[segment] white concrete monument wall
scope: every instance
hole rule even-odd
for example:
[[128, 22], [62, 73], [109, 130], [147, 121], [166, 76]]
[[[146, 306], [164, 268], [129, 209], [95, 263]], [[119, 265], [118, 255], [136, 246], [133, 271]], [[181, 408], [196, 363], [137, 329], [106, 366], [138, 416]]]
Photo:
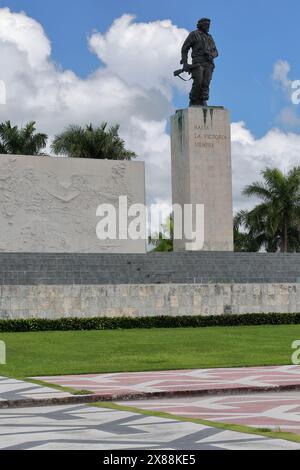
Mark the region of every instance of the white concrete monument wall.
[[[203, 251], [233, 251], [233, 220], [232, 197], [231, 150], [230, 120], [228, 111], [223, 108], [194, 106], [182, 110], [178, 110], [172, 118], [172, 200], [173, 204], [200, 204], [204, 205], [204, 242]], [[185, 250], [187, 241], [183, 236], [183, 240], [175, 240], [174, 245], [175, 252]]]
[[95, 215], [99, 204], [112, 204], [118, 209], [120, 196], [128, 196], [128, 204], [145, 204], [145, 171], [144, 162], [50, 157], [24, 156], [0, 155], [0, 252], [95, 253], [146, 253], [146, 240], [98, 240], [96, 233], [96, 228], [100, 218]]
[[300, 311], [300, 284], [215, 284], [158, 284], [138, 285], [134, 284], [112, 285], [7, 285], [0, 286], [0, 319], [46, 318], [51, 319], [71, 317], [87, 318], [92, 317], [118, 317], [168, 316], [241, 314], [262, 313], [296, 313]]

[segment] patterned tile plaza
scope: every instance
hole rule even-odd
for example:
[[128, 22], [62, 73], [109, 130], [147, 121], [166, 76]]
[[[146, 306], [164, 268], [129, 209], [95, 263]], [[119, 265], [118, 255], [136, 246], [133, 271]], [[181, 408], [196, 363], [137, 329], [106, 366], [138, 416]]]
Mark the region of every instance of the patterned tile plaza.
[[300, 391], [294, 392], [278, 392], [268, 393], [229, 395], [219, 395], [202, 397], [190, 397], [169, 399], [143, 400], [126, 402], [126, 405], [153, 411], [159, 411], [190, 418], [195, 418], [217, 422], [244, 425], [257, 428], [267, 428], [273, 431], [286, 431], [300, 435]]
[[14, 379], [12, 378], [0, 377], [0, 402], [11, 401], [15, 401], [33, 399], [37, 400], [42, 399], [55, 399], [68, 397], [71, 395], [68, 393], [59, 391], [49, 387], [43, 387], [32, 383]]
[[[82, 405], [65, 405], [53, 406], [0, 409], [0, 449], [192, 449], [300, 449], [300, 445], [280, 440], [272, 440], [262, 437], [222, 430], [194, 423], [179, 422], [169, 419], [141, 415], [133, 412], [111, 410]], [[128, 401], [124, 404], [149, 410], [162, 411], [172, 414], [220, 422], [244, 424], [250, 426], [267, 428], [300, 434], [300, 395], [299, 391], [289, 392], [277, 392], [269, 393], [250, 393], [185, 397], [185, 398]], [[100, 393], [111, 393], [115, 390], [132, 391], [174, 390], [189, 386], [206, 388], [221, 385], [222, 379], [229, 387], [244, 384], [272, 384], [276, 387], [280, 383], [297, 383], [299, 376], [299, 367], [282, 367], [278, 368], [247, 368], [248, 376], [237, 369], [197, 371], [162, 372], [135, 374], [111, 374], [84, 376], [78, 378], [61, 377], [64, 384], [82, 389], [87, 379], [91, 378], [90, 384], [99, 384], [99, 389], [93, 391]], [[18, 403], [22, 400], [55, 400], [59, 398], [71, 398], [71, 394], [14, 379], [0, 377], [0, 404], [9, 401]]]
[[209, 369], [170, 371], [125, 373], [109, 374], [96, 374], [44, 377], [38, 377], [38, 379], [51, 383], [69, 387], [80, 390], [85, 389], [101, 395], [110, 394], [150, 393], [165, 392], [188, 391], [221, 390], [225, 389], [234, 391], [240, 389], [263, 388], [278, 388], [278, 386], [290, 386], [297, 385], [300, 389], [300, 366], [285, 366]]
[[217, 429], [199, 424], [176, 421], [169, 419], [141, 415], [130, 412], [112, 410], [80, 405], [69, 405], [34, 408], [10, 409], [0, 410], [0, 449], [5, 450], [70, 450], [100, 450], [127, 449], [136, 450], [140, 449], [153, 450], [188, 450], [249, 449], [288, 450], [295, 449], [300, 450], [300, 443], [296, 443]]

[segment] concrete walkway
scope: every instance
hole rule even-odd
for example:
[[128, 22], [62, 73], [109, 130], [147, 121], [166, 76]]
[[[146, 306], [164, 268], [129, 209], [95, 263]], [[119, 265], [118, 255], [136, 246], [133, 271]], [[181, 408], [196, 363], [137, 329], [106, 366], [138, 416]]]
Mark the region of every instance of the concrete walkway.
[[131, 412], [104, 409], [88, 406], [70, 405], [66, 406], [53, 406], [49, 407], [0, 410], [0, 450], [102, 450], [117, 449], [122, 450], [127, 449], [136, 450], [140, 449], [153, 450], [221, 450], [225, 449], [234, 450], [300, 450], [300, 444], [277, 439], [270, 439], [265, 437], [224, 430], [188, 422], [181, 422], [170, 419], [147, 416]]
[[106, 399], [124, 399], [132, 397], [141, 398], [155, 396], [177, 396], [181, 394], [197, 394], [228, 393], [286, 390], [300, 389], [300, 366], [284, 366], [238, 368], [207, 369], [191, 370], [128, 373], [106, 374], [97, 374], [43, 377], [37, 377], [37, 379], [50, 383], [72, 388], [78, 390], [88, 390], [92, 393], [97, 394]]
[[[0, 377], [0, 408], [14, 406], [35, 406], [51, 404], [85, 403], [96, 401], [132, 400], [147, 398], [167, 398], [196, 395], [201, 396], [205, 395], [252, 393], [267, 391], [285, 391], [300, 390], [300, 366], [277, 366], [271, 367], [212, 369], [130, 373], [77, 375], [46, 377], [38, 377], [34, 378], [46, 383], [44, 387], [39, 385], [10, 378]], [[50, 388], [49, 384], [72, 388], [75, 394]]]
[[[103, 409], [84, 405], [92, 401], [110, 400], [115, 401], [123, 399], [119, 404], [152, 411], [161, 411], [180, 416], [227, 423], [234, 423], [258, 428], [262, 427], [275, 431], [287, 431], [300, 435], [300, 366], [283, 366], [234, 369], [213, 369], [138, 373], [104, 374], [58, 377], [39, 377], [43, 380], [79, 390], [86, 389], [93, 393], [86, 395], [77, 395], [17, 380], [0, 377], [0, 449], [168, 449], [300, 449], [300, 444], [219, 429], [195, 423], [179, 422], [171, 419], [146, 416], [133, 412]], [[289, 392], [284, 389], [299, 390]]]
[[[269, 429], [274, 432], [288, 432], [300, 435], [300, 394], [298, 390], [297, 392], [275, 392], [253, 393], [233, 395], [222, 395], [190, 397], [166, 399], [144, 400], [126, 402], [126, 405], [149, 411], [157, 411], [184, 417], [199, 419], [228, 424], [234, 424], [243, 425], [248, 427]], [[123, 401], [118, 404], [124, 404]]]
[[13, 404], [15, 402], [31, 402], [29, 401], [37, 402], [42, 400], [52, 402], [54, 402], [59, 399], [64, 399], [72, 396], [71, 394], [48, 387], [43, 387], [32, 383], [14, 379], [12, 378], [0, 377], [0, 407], [8, 406]]

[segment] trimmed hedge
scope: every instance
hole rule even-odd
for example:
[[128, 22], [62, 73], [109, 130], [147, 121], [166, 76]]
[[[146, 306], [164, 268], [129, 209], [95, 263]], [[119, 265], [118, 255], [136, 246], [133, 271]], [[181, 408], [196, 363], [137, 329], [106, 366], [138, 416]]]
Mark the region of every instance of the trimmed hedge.
[[110, 318], [106, 317], [86, 318], [64, 318], [51, 320], [49, 319], [14, 319], [0, 320], [0, 332], [26, 332], [49, 331], [99, 330], [129, 329], [146, 328], [191, 328], [217, 326], [235, 326], [258, 325], [277, 325], [300, 324], [300, 313], [270, 313], [266, 314], [262, 313], [255, 313], [253, 314], [227, 315], [209, 316], [179, 316], [175, 317], [167, 316], [143, 317], [132, 318], [122, 317]]

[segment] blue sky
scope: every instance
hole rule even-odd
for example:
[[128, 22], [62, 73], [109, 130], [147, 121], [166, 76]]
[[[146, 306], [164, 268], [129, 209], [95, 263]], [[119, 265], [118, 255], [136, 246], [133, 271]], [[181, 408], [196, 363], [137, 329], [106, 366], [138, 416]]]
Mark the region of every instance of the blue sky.
[[[99, 66], [99, 59], [88, 50], [86, 37], [95, 29], [103, 33], [108, 29], [113, 21], [125, 13], [135, 14], [138, 21], [144, 22], [169, 19], [177, 26], [189, 30], [194, 29], [198, 17], [207, 16], [213, 18], [212, 31], [220, 52], [212, 88], [211, 103], [225, 106], [230, 109], [233, 121], [244, 120], [256, 137], [262, 136], [272, 127], [278, 124], [276, 120], [280, 110], [286, 103], [286, 98], [280, 90], [276, 90], [271, 78], [274, 63], [280, 59], [287, 60], [291, 66], [291, 80], [300, 79], [299, 46], [299, 28], [300, 6], [299, 0], [274, 1], [268, 0], [215, 0], [205, 1], [191, 0], [184, 2], [177, 0], [154, 0], [150, 1], [132, 0], [8, 0], [0, 2], [2, 7], [8, 7], [15, 12], [22, 10], [42, 24], [52, 44], [52, 59], [66, 68], [70, 68], [83, 78]], [[176, 92], [174, 100], [174, 107], [184, 107], [187, 103], [187, 96]]]
[[[210, 105], [222, 105], [230, 110], [232, 123], [232, 162], [234, 206], [236, 210], [249, 207], [250, 201], [242, 195], [243, 188], [259, 178], [261, 171], [267, 167], [277, 167], [285, 171], [300, 163], [300, 106], [291, 102], [291, 82], [300, 79], [299, 45], [300, 0], [212, 0], [208, 1], [194, 0], [151, 0], [0, 0], [0, 81], [6, 85], [7, 95], [5, 106], [0, 106], [1, 120], [10, 120], [19, 125], [35, 119], [39, 130], [48, 133], [49, 141], [70, 123], [82, 125], [107, 121], [111, 124], [119, 123], [121, 135], [129, 149], [133, 150], [146, 164], [146, 184], [148, 200], [168, 203], [171, 199], [171, 178], [169, 122], [174, 109], [188, 107], [188, 91], [179, 79], [174, 79], [173, 71], [179, 67], [181, 46], [189, 31], [194, 30], [198, 19], [203, 16], [212, 18], [212, 32], [220, 52], [212, 84]], [[274, 69], [277, 77], [274, 81]]]

